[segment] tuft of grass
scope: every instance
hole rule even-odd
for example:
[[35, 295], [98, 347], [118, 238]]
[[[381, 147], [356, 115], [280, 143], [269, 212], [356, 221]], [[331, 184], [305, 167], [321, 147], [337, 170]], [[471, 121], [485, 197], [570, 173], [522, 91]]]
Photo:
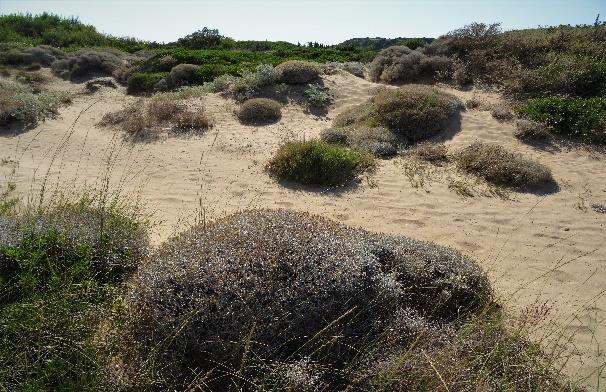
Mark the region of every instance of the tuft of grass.
[[194, 130], [207, 129], [212, 128], [214, 124], [211, 118], [202, 110], [196, 111], [185, 111], [177, 115], [175, 120], [176, 128], [179, 130]]
[[458, 167], [465, 172], [479, 176], [491, 183], [498, 185], [520, 188], [525, 187], [534, 187], [555, 182], [552, 176], [551, 171], [548, 167], [534, 160], [526, 158], [519, 154], [511, 152], [498, 145], [476, 142], [454, 154], [454, 159]]
[[237, 116], [240, 121], [245, 124], [265, 124], [277, 122], [281, 117], [281, 104], [273, 100], [265, 98], [254, 98], [246, 101], [242, 104], [237, 113]]
[[342, 185], [354, 179], [361, 173], [374, 167], [375, 163], [373, 156], [369, 154], [334, 145], [321, 141], [312, 140], [301, 142], [289, 142], [280, 147], [274, 156], [266, 166], [267, 171], [279, 179], [298, 182], [303, 184], [324, 185]]

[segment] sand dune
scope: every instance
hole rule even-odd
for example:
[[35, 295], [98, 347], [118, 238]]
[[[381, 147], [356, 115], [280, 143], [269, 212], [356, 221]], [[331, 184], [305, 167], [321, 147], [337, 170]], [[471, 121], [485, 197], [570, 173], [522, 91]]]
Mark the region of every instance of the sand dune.
[[[49, 190], [59, 189], [68, 191], [101, 185], [105, 179], [131, 197], [140, 197], [157, 222], [153, 239], [156, 244], [195, 221], [212, 218], [250, 207], [285, 208], [312, 212], [352, 225], [375, 231], [397, 233], [454, 247], [475, 258], [488, 271], [499, 294], [513, 314], [525, 314], [537, 322], [535, 339], [546, 336], [545, 345], [557, 338], [574, 354], [565, 365], [570, 374], [591, 375], [587, 382], [595, 386], [598, 380], [596, 368], [606, 360], [602, 347], [606, 344], [606, 300], [604, 296], [606, 273], [606, 215], [593, 212], [591, 203], [606, 202], [606, 155], [575, 147], [544, 150], [522, 144], [513, 137], [513, 125], [496, 121], [488, 111], [470, 110], [461, 114], [460, 130], [455, 129], [442, 137], [447, 145], [457, 148], [476, 140], [497, 143], [537, 159], [551, 168], [561, 189], [552, 194], [510, 193], [504, 197], [490, 196], [480, 183], [475, 197], [463, 197], [452, 189], [453, 182], [469, 180], [449, 170], [436, 169], [425, 177], [423, 186], [415, 187], [405, 173], [405, 162], [399, 159], [381, 161], [377, 172], [363, 179], [358, 186], [337, 190], [283, 186], [268, 177], [262, 167], [283, 140], [316, 138], [334, 116], [349, 106], [360, 103], [372, 95], [379, 86], [345, 73], [324, 77], [335, 99], [327, 117], [314, 117], [295, 105], [286, 105], [280, 123], [261, 127], [241, 125], [234, 116], [235, 103], [212, 94], [191, 105], [203, 105], [215, 120], [216, 126], [203, 134], [186, 137], [165, 137], [152, 143], [133, 143], [125, 141], [121, 132], [95, 126], [105, 113], [119, 109], [136, 98], [126, 96], [123, 89], [103, 89], [93, 95], [77, 95], [72, 105], [62, 110], [59, 118], [46, 121], [34, 129], [16, 135], [10, 131], [0, 131], [0, 173], [16, 182], [19, 192], [35, 196], [43, 184]], [[499, 95], [478, 91], [458, 91], [443, 87], [464, 100], [476, 96], [491, 102], [499, 102]], [[56, 87], [79, 91], [83, 87], [56, 80]]]

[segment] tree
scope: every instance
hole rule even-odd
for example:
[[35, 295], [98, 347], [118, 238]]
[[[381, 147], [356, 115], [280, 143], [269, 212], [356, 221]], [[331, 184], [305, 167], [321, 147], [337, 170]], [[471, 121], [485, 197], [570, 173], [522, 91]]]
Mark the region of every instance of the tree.
[[178, 39], [177, 45], [192, 49], [207, 49], [216, 47], [220, 45], [223, 38], [219, 33], [218, 29], [210, 29], [205, 27], [201, 30], [199, 30], [182, 38]]

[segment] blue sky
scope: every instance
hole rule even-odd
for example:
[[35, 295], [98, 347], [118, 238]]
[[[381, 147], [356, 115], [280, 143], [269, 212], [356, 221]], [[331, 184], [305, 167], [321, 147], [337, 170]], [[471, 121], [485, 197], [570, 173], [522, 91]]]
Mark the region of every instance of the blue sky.
[[34, 14], [45, 11], [67, 16], [77, 16], [85, 23], [94, 25], [102, 32], [120, 36], [131, 36], [161, 42], [169, 42], [205, 26], [218, 28], [222, 34], [236, 39], [283, 40], [294, 42], [315, 41], [332, 44], [354, 37], [377, 37], [418, 36], [435, 37], [473, 21], [492, 22], [502, 22], [505, 29], [533, 27], [545, 25], [592, 23], [599, 12], [606, 21], [606, 0], [398, 0], [258, 0], [171, 0], [0, 0], [0, 14], [29, 12]]

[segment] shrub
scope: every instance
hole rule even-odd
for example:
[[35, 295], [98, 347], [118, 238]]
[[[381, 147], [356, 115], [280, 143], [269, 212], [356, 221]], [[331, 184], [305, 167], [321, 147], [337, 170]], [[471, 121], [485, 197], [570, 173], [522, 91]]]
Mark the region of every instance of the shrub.
[[332, 74], [336, 72], [336, 70], [342, 70], [360, 78], [364, 78], [364, 64], [359, 62], [347, 62], [343, 63], [335, 62], [329, 62], [325, 64], [324, 63], [323, 68], [324, 72], [328, 74]]
[[327, 88], [325, 88], [317, 84], [312, 84], [304, 91], [305, 99], [305, 106], [309, 108], [323, 108], [330, 104], [331, 99], [330, 95], [326, 92]]
[[405, 46], [394, 46], [383, 50], [378, 54], [369, 66], [369, 76], [371, 80], [375, 82], [394, 83], [407, 83], [417, 81], [423, 78], [435, 78], [447, 76], [451, 71], [453, 61], [443, 56], [426, 57], [423, 53], [411, 49]]
[[416, 158], [425, 161], [438, 165], [445, 164], [448, 160], [448, 150], [446, 145], [442, 144], [425, 142], [418, 144], [411, 149], [410, 154]]
[[148, 93], [152, 92], [157, 84], [167, 76], [167, 73], [164, 72], [160, 73], [135, 73], [131, 75], [128, 79], [127, 84], [127, 93], [131, 94]]
[[267, 165], [268, 172], [279, 179], [298, 182], [303, 184], [324, 185], [342, 185], [352, 180], [359, 174], [372, 168], [375, 164], [372, 156], [368, 154], [359, 152], [320, 141], [313, 140], [304, 142], [289, 142], [280, 147], [277, 152]]
[[65, 53], [58, 49], [44, 45], [32, 47], [13, 48], [5, 51], [0, 51], [0, 64], [5, 64], [15, 66], [31, 66], [35, 64], [48, 67], [57, 60], [65, 58]]
[[491, 112], [492, 117], [498, 120], [498, 121], [505, 122], [513, 120], [514, 116], [510, 108], [504, 105], [496, 105], [492, 107]]
[[182, 130], [194, 130], [207, 129], [213, 127], [213, 122], [206, 114], [203, 110], [194, 111], [185, 111], [177, 115], [175, 119], [177, 129]]
[[80, 51], [68, 53], [66, 58], [52, 63], [51, 68], [55, 74], [66, 79], [76, 80], [88, 78], [96, 76], [111, 76], [114, 71], [123, 65], [122, 59], [114, 53], [106, 51], [80, 50]]
[[554, 97], [548, 98], [533, 99], [526, 104], [514, 109], [517, 113], [531, 120], [545, 124], [553, 128], [553, 132], [558, 134], [576, 138], [589, 143], [606, 143], [606, 98], [599, 97], [584, 99], [586, 98], [563, 98]]
[[178, 87], [186, 85], [195, 84], [198, 80], [197, 71], [199, 66], [192, 64], [180, 64], [173, 67], [170, 72], [166, 78], [168, 86], [171, 88]]
[[482, 103], [481, 101], [475, 98], [471, 98], [465, 102], [465, 107], [468, 109], [477, 109], [481, 107]]
[[35, 94], [31, 86], [8, 80], [0, 80], [0, 122], [9, 123], [12, 121], [22, 121], [26, 123], [35, 123], [57, 113], [60, 106], [68, 102], [69, 98], [68, 94], [57, 92], [42, 92]]
[[530, 120], [522, 119], [518, 119], [515, 123], [516, 129], [515, 134], [516, 138], [526, 141], [544, 141], [550, 139], [552, 135], [548, 127], [540, 123]]
[[325, 142], [347, 146], [358, 150], [370, 152], [376, 156], [386, 158], [397, 154], [398, 148], [400, 143], [398, 139], [392, 132], [385, 128], [378, 127], [372, 128], [361, 126], [352, 126], [354, 127], [336, 128], [332, 128], [322, 131], [321, 138]]
[[358, 105], [355, 105], [345, 110], [336, 116], [333, 121], [333, 126], [337, 128], [346, 127], [353, 125], [365, 125], [371, 127], [379, 126], [372, 100], [366, 102]]
[[118, 366], [112, 366], [111, 371], [124, 370], [123, 375], [111, 379], [131, 383], [125, 388], [137, 389], [152, 385], [160, 389], [179, 390], [194, 383], [197, 374], [206, 374], [220, 363], [223, 370], [203, 383], [212, 390], [224, 390], [234, 383], [257, 385], [281, 374], [275, 366], [290, 369], [286, 377], [290, 383], [300, 379], [291, 372], [301, 368], [314, 373], [303, 385], [327, 383], [327, 390], [339, 389], [340, 378], [313, 372], [327, 366], [339, 373], [351, 364], [366, 363], [361, 350], [376, 342], [394, 326], [394, 315], [410, 314], [407, 320], [399, 316], [399, 332], [408, 331], [400, 336], [400, 342], [411, 343], [421, 324], [438, 325], [477, 309], [490, 300], [491, 290], [487, 277], [472, 261], [454, 250], [402, 237], [379, 235], [345, 227], [324, 219], [297, 212], [263, 210], [242, 212], [208, 225], [197, 226], [165, 243], [135, 277], [127, 295], [127, 313], [121, 332], [122, 344], [118, 346]]
[[462, 104], [456, 97], [433, 88], [424, 86], [407, 86], [397, 89], [383, 89], [372, 100], [374, 108], [376, 121], [401, 136], [413, 141], [423, 140], [434, 135], [445, 128], [452, 117], [462, 108]]
[[25, 71], [20, 70], [15, 76], [15, 79], [19, 82], [24, 83], [31, 86], [35, 89], [39, 90], [43, 84], [48, 83], [49, 79], [44, 74], [39, 72]]
[[63, 204], [39, 211], [31, 211], [13, 218], [0, 217], [0, 322], [0, 385], [17, 390], [97, 390], [101, 362], [94, 341], [99, 322], [104, 318], [118, 287], [146, 255], [148, 244], [147, 232], [144, 224], [133, 212], [112, 203], [101, 205], [99, 200], [84, 199], [80, 202]]
[[284, 83], [291, 84], [303, 84], [311, 82], [315, 80], [319, 77], [319, 71], [318, 66], [313, 63], [306, 61], [292, 60], [281, 63], [276, 67], [282, 72], [281, 79]]
[[113, 79], [109, 77], [104, 77], [106, 78], [98, 78], [92, 79], [86, 82], [85, 86], [86, 90], [92, 93], [97, 91], [98, 89], [102, 87], [117, 88], [116, 84]]
[[512, 187], [534, 187], [555, 182], [552, 176], [550, 169], [544, 165], [536, 161], [511, 152], [498, 145], [493, 145], [476, 142], [465, 148], [455, 154], [455, 160], [459, 168], [464, 171], [472, 174], [477, 175], [494, 184]]
[[263, 98], [254, 98], [246, 101], [242, 104], [237, 114], [238, 118], [242, 123], [249, 124], [255, 124], [272, 123], [278, 121], [281, 117], [281, 104], [271, 99]]

